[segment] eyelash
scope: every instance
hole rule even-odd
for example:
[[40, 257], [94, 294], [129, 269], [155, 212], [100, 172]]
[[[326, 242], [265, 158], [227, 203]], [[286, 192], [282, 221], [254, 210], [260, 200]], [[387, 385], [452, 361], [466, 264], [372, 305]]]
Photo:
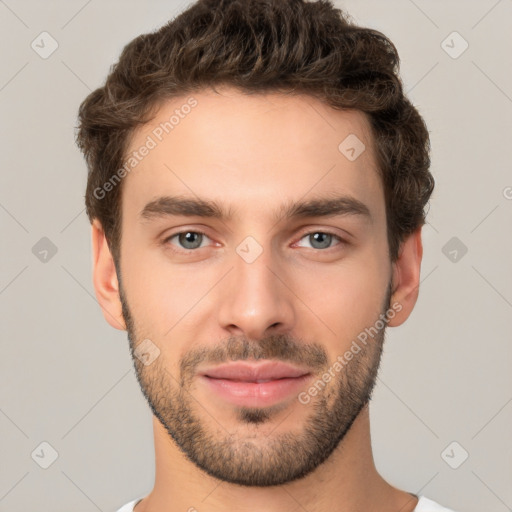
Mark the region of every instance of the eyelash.
[[[332, 249], [334, 249], [339, 245], [347, 245], [348, 243], [338, 235], [330, 231], [318, 230], [313, 230], [308, 232], [303, 233], [299, 239], [299, 241], [306, 237], [310, 235], [319, 233], [333, 236], [336, 240], [337, 239], [340, 243], [334, 246], [324, 249], [320, 249], [310, 248], [322, 252], [327, 252]], [[207, 234], [204, 232], [196, 230], [184, 230], [175, 233], [167, 237], [163, 241], [163, 245], [169, 245], [170, 240], [180, 235], [180, 234], [191, 233], [199, 234], [209, 238]], [[172, 249], [176, 252], [187, 253], [191, 253], [203, 248], [205, 247], [200, 247], [193, 249], [175, 248]]]

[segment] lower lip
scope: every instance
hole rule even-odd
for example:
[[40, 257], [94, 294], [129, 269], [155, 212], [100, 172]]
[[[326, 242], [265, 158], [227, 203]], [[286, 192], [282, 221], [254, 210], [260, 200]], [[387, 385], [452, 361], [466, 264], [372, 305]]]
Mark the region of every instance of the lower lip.
[[236, 405], [257, 407], [268, 406], [281, 401], [289, 397], [293, 394], [298, 394], [311, 375], [310, 374], [299, 377], [278, 379], [260, 383], [236, 381], [225, 379], [216, 379], [202, 375], [201, 378], [209, 388], [224, 399]]

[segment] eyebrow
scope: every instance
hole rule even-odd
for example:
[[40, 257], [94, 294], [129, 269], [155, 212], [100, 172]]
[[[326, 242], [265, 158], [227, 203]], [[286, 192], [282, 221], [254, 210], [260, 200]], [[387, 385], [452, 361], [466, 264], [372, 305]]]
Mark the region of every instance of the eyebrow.
[[[361, 201], [351, 196], [336, 196], [334, 197], [316, 198], [301, 202], [291, 201], [281, 206], [275, 213], [273, 218], [277, 222], [284, 220], [314, 217], [349, 216], [359, 216], [369, 222], [373, 221], [370, 209]], [[233, 208], [226, 210], [222, 205], [215, 201], [198, 198], [193, 198], [181, 196], [162, 196], [146, 204], [140, 213], [141, 220], [150, 220], [170, 216], [194, 216], [219, 219], [224, 222], [233, 218]]]

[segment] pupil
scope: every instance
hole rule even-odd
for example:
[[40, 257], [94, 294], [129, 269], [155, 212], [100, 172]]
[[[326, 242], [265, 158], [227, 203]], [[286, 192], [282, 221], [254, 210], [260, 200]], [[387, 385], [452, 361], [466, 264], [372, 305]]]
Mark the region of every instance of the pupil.
[[[199, 235], [199, 233], [189, 232], [187, 232], [181, 235], [184, 239], [183, 244], [184, 244], [186, 248], [196, 248], [197, 244], [197, 238]], [[187, 245], [187, 244], [191, 244], [191, 247]], [[195, 242], [194, 238], [196, 238]]]
[[313, 234], [315, 241], [320, 243], [321, 248], [324, 248], [329, 246], [330, 239], [331, 235], [326, 233], [322, 233], [321, 232]]

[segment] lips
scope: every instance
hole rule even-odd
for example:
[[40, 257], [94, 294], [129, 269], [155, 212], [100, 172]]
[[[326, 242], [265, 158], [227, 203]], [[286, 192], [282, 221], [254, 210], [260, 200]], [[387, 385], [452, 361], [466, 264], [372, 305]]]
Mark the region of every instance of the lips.
[[302, 377], [311, 373], [306, 369], [300, 368], [289, 364], [277, 361], [266, 361], [259, 363], [252, 363], [244, 362], [228, 363], [205, 369], [200, 373], [204, 376], [208, 378], [253, 383], [267, 382], [282, 379]]

